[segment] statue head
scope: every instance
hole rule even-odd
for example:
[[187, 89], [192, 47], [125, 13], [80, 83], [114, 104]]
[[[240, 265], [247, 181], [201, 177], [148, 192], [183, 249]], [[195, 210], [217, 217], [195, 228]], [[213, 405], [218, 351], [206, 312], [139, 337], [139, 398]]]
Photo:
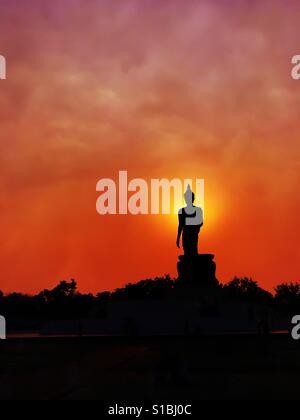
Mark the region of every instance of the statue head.
[[195, 195], [192, 191], [190, 186], [189, 184], [187, 190], [184, 195], [185, 201], [187, 205], [192, 205], [194, 203], [195, 199]]

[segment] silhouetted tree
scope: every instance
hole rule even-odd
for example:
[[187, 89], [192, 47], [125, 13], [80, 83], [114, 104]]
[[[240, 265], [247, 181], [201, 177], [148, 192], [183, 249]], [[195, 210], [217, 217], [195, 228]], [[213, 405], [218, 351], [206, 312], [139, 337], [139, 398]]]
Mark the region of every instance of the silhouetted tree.
[[47, 290], [47, 289], [41, 292], [38, 296], [43, 299], [44, 299], [46, 303], [48, 303], [55, 300], [71, 298], [74, 297], [75, 294], [77, 290], [77, 285], [74, 279], [70, 279], [72, 280], [69, 282], [65, 281], [61, 281], [58, 286], [57, 286], [52, 290]]
[[97, 297], [98, 301], [105, 302], [109, 301], [109, 300], [111, 296], [111, 292], [103, 292], [99, 293], [95, 296]]
[[110, 298], [114, 300], [122, 300], [126, 299], [130, 300], [135, 299], [161, 299], [165, 297], [170, 290], [174, 287], [175, 281], [168, 274], [162, 278], [158, 277], [154, 279], [146, 279], [134, 284], [129, 283], [123, 288], [119, 288], [112, 292]]
[[275, 289], [275, 295], [274, 299], [276, 308], [282, 312], [295, 314], [300, 311], [300, 283], [284, 283], [279, 285]]
[[235, 277], [232, 281], [225, 285], [224, 285], [223, 289], [228, 297], [232, 299], [251, 302], [255, 303], [266, 304], [272, 304], [273, 297], [272, 294], [259, 287], [257, 282], [248, 277], [242, 278]]
[[73, 278], [70, 282], [64, 281], [60, 282], [58, 286], [51, 290], [45, 290], [39, 293], [36, 298], [42, 307], [42, 313], [44, 318], [65, 319], [75, 319], [88, 316], [96, 301], [96, 298], [91, 294], [84, 295], [79, 293], [77, 290], [77, 284]]

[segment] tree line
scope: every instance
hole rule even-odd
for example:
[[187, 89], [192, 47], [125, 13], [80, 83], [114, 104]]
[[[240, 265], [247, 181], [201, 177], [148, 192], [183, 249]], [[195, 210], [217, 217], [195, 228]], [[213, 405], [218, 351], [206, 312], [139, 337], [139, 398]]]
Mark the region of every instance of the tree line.
[[[79, 292], [76, 281], [72, 279], [68, 281], [61, 281], [57, 286], [50, 290], [46, 289], [35, 295], [29, 295], [15, 292], [7, 294], [0, 292], [0, 314], [4, 316], [11, 322], [22, 324], [22, 320], [26, 320], [27, 326], [30, 319], [33, 323], [42, 322], [47, 320], [64, 319], [97, 318], [105, 317], [107, 304], [114, 301], [147, 300], [166, 299], [176, 286], [176, 280], [168, 276], [151, 279], [146, 279], [134, 284], [130, 283], [111, 292], [103, 292], [96, 294], [84, 294]], [[266, 305], [283, 314], [291, 314], [300, 313], [300, 283], [282, 283], [276, 287], [273, 294], [261, 288], [258, 283], [250, 278], [240, 278], [236, 277], [226, 285], [219, 284], [219, 290], [223, 300], [246, 302], [255, 304]]]

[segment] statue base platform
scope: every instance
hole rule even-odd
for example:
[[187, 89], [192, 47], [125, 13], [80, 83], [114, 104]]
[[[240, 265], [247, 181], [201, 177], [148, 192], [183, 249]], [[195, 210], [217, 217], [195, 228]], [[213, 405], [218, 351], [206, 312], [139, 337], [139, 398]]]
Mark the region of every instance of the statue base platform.
[[204, 303], [208, 306], [215, 307], [218, 305], [220, 288], [219, 287], [219, 283], [216, 277], [216, 265], [214, 261], [214, 255], [210, 254], [200, 254], [193, 256], [187, 256], [185, 255], [179, 256], [179, 260], [177, 265], [178, 275], [178, 280], [176, 284], [173, 296], [181, 300], [195, 301]]
[[205, 288], [210, 287], [216, 287], [220, 284], [216, 278], [216, 265], [214, 261], [214, 255], [210, 254], [199, 254], [194, 256], [188, 256], [184, 255], [179, 257], [179, 261], [177, 265], [178, 275], [178, 282], [182, 285], [193, 287]]

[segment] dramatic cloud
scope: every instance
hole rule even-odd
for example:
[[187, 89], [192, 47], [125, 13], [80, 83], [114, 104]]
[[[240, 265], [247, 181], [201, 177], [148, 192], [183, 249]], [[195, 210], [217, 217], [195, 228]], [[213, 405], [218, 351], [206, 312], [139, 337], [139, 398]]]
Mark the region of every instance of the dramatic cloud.
[[119, 170], [126, 169], [132, 177], [182, 177], [205, 178], [207, 199], [206, 225], [202, 237], [201, 251], [215, 252], [220, 280], [227, 281], [235, 274], [252, 276], [269, 289], [278, 282], [299, 280], [297, 269], [299, 258], [299, 198], [300, 126], [299, 121], [300, 83], [291, 79], [291, 57], [300, 52], [298, 43], [300, 8], [294, 0], [269, 2], [238, 0], [213, 2], [196, 0], [150, 1], [75, 0], [44, 2], [33, 0], [2, 0], [0, 16], [0, 52], [8, 61], [8, 79], [0, 82], [0, 196], [2, 239], [0, 247], [1, 288], [7, 291], [14, 289], [32, 291], [53, 285], [62, 278], [75, 277], [83, 290], [111, 289], [125, 282], [168, 272], [175, 275], [176, 259], [176, 225], [161, 217], [101, 217], [96, 214], [96, 182], [103, 177], [116, 177]]

